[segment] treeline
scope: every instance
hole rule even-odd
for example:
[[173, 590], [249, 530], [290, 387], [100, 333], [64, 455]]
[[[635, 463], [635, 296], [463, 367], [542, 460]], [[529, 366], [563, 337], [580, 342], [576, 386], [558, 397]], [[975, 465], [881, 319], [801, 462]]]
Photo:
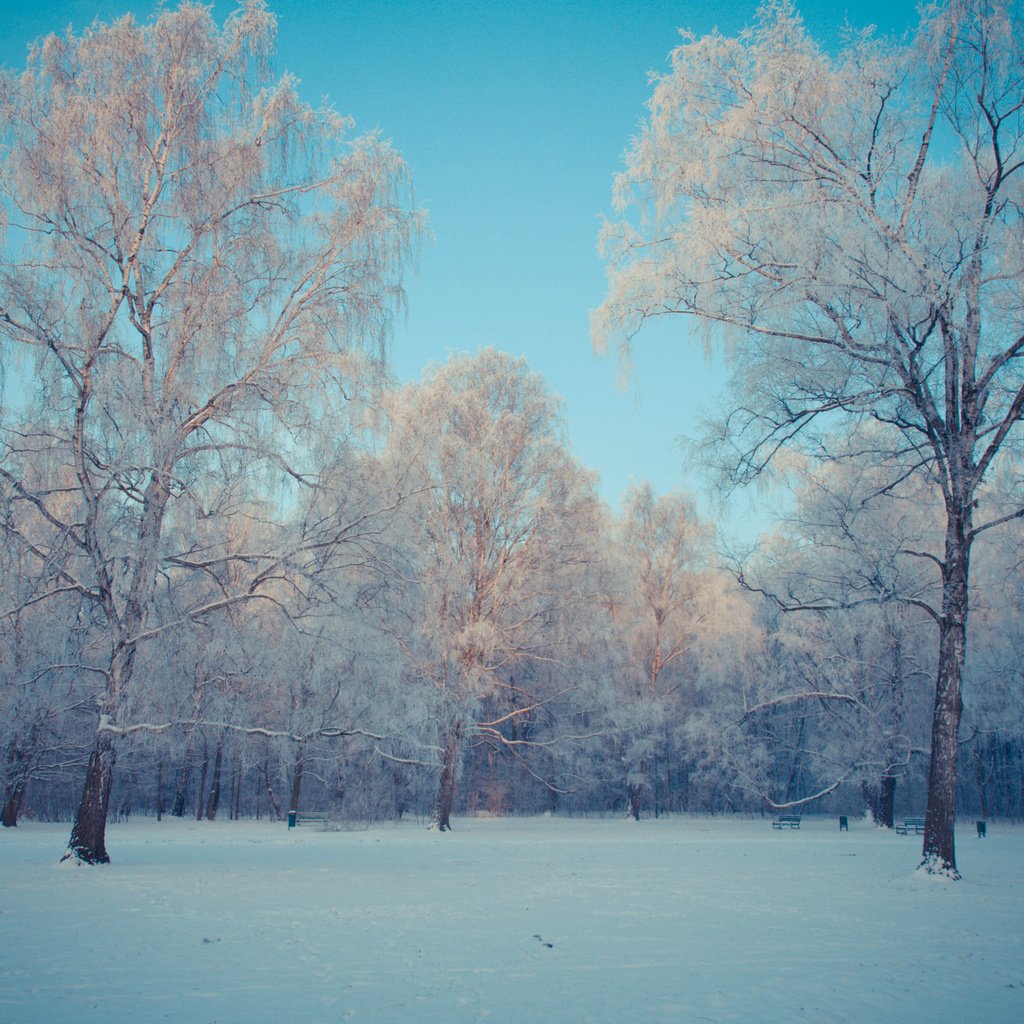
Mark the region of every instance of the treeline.
[[[634, 487], [617, 516], [599, 501], [593, 477], [570, 456], [555, 400], [523, 361], [488, 350], [433, 368], [418, 384], [383, 389], [372, 398], [378, 425], [364, 427], [305, 497], [290, 489], [268, 496], [260, 476], [233, 480], [229, 514], [205, 517], [201, 536], [168, 529], [129, 688], [116, 720], [100, 723], [117, 741], [109, 814], [283, 818], [291, 808], [318, 809], [355, 822], [413, 816], [447, 829], [450, 814], [574, 814], [763, 813], [782, 806], [853, 815], [868, 810], [883, 824], [921, 809], [926, 793], [935, 625], [915, 604], [935, 582], [903, 578], [887, 600], [851, 598], [930, 525], [927, 493], [865, 504], [858, 493], [872, 481], [834, 467], [797, 482], [787, 523], [742, 564], [724, 565], [716, 533], [687, 496]], [[38, 505], [14, 493], [8, 503], [2, 659], [4, 817], [74, 818], [102, 710], [111, 646], [108, 624], [86, 597], [59, 584], [83, 570], [74, 560], [48, 564], [40, 558]], [[1020, 608], [1024, 595], [1016, 568], [1019, 532], [980, 549], [958, 807], [968, 815], [1024, 817], [1024, 730], [1021, 726]], [[208, 491], [211, 508], [228, 500], [222, 492]]]

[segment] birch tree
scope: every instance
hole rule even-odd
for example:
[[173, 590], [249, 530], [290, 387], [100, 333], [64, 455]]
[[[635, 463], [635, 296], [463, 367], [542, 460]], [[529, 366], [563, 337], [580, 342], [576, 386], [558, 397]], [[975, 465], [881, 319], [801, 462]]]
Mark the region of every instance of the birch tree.
[[707, 613], [706, 600], [713, 588], [704, 571], [712, 540], [709, 528], [698, 519], [692, 500], [678, 493], [657, 498], [649, 484], [633, 487], [625, 499], [620, 541], [628, 587], [625, 606], [625, 649], [629, 660], [628, 671], [633, 684], [630, 703], [638, 713], [624, 750], [630, 816], [638, 821], [646, 785], [653, 785], [657, 812], [658, 761], [665, 763], [672, 753], [666, 739], [680, 708], [687, 677], [683, 670], [688, 657], [698, 640]]
[[[412, 565], [418, 597], [415, 619], [399, 638], [415, 674], [429, 686], [431, 711], [439, 736], [439, 782], [431, 826], [447, 831], [464, 742], [472, 737], [515, 752], [530, 745], [514, 733], [558, 694], [536, 690], [523, 666], [536, 663], [564, 666], [583, 639], [572, 626], [588, 602], [587, 575], [598, 510], [592, 478], [578, 467], [567, 452], [556, 400], [522, 361], [488, 349], [474, 357], [457, 357], [429, 372], [423, 383], [397, 393], [391, 451], [397, 463], [414, 465], [421, 481], [419, 502], [407, 505]], [[540, 673], [535, 681], [553, 682], [569, 672]]]
[[[268, 73], [276, 22], [261, 0], [248, 0], [219, 27], [207, 7], [187, 2], [140, 25], [131, 16], [75, 34], [51, 35], [32, 46], [25, 71], [0, 76], [0, 193], [7, 230], [0, 271], [0, 338], [8, 379], [36, 382], [31, 401], [45, 425], [27, 442], [12, 409], [4, 412], [0, 481], [5, 501], [33, 509], [40, 532], [7, 535], [42, 564], [61, 546], [76, 556], [53, 580], [52, 591], [81, 594], [106, 625], [106, 652], [91, 661], [105, 681], [97, 712], [96, 739], [67, 855], [87, 864], [108, 861], [104, 837], [116, 738], [132, 725], [124, 718], [139, 647], [166, 625], [153, 618], [155, 588], [210, 572], [211, 557], [248, 568], [245, 585], [208, 601], [174, 608], [179, 619], [203, 620], [236, 601], [274, 600], [282, 571], [276, 556], [229, 548], [205, 558], [189, 528], [217, 509], [223, 474], [244, 474], [250, 497], [277, 493], [281, 502], [316, 478], [309, 455], [343, 401], [360, 350], [379, 358], [418, 217], [410, 210], [405, 170], [397, 153], [376, 135], [355, 136], [345, 117], [301, 102], [293, 76], [274, 81]], [[22, 470], [32, 445], [59, 453], [61, 475], [35, 487]]]
[[1022, 177], [1024, 173], [1024, 27], [1019, 4], [1002, 0], [958, 0], [925, 8], [914, 40], [902, 45], [853, 31], [841, 51], [829, 56], [811, 39], [789, 0], [763, 4], [752, 28], [735, 37], [685, 35], [668, 71], [655, 84], [648, 118], [617, 181], [617, 203], [638, 215], [606, 229], [603, 241], [611, 262], [609, 296], [593, 318], [596, 344], [628, 350], [646, 318], [679, 314], [697, 319], [710, 336], [727, 339], [734, 362], [734, 403], [717, 433], [720, 464], [733, 485], [762, 475], [786, 447], [827, 460], [837, 427], [854, 440], [867, 422], [882, 427], [887, 441], [880, 454], [874, 429], [850, 455], [900, 466], [896, 478], [919, 473], [936, 490], [943, 522], [915, 557], [931, 569], [941, 589], [938, 603], [923, 602], [937, 629], [937, 662], [927, 809], [921, 868], [956, 879], [954, 820], [962, 680], [967, 638], [971, 549], [978, 535], [1024, 514], [1024, 507], [988, 504], [983, 484], [1010, 450], [1020, 449], [1024, 388]]

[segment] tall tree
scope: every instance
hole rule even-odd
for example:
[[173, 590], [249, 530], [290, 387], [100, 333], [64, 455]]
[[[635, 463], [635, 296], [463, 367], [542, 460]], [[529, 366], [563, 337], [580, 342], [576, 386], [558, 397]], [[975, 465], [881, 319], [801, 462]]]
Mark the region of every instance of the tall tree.
[[549, 672], [532, 679], [524, 664], [565, 662], [583, 640], [573, 627], [575, 614], [588, 605], [587, 574], [598, 511], [592, 478], [568, 454], [556, 400], [523, 361], [487, 349], [475, 357], [456, 357], [396, 396], [392, 454], [398, 464], [412, 464], [420, 476], [420, 502], [408, 504], [411, 556], [419, 597], [414, 628], [400, 638], [418, 675], [430, 683], [432, 711], [440, 736], [441, 772], [431, 825], [447, 831], [464, 741], [471, 736], [514, 750], [528, 745], [511, 734], [556, 695], [537, 691], [533, 683], [557, 683]]
[[712, 543], [711, 531], [697, 516], [692, 500], [679, 493], [656, 497], [649, 483], [632, 488], [626, 497], [620, 528], [620, 541], [627, 584], [625, 608], [625, 649], [630, 662], [627, 671], [633, 685], [631, 702], [638, 714], [624, 751], [630, 816], [639, 821], [645, 786], [652, 784], [657, 812], [658, 761], [665, 765], [671, 755], [665, 741], [681, 702], [681, 690], [687, 681], [683, 665], [698, 639], [707, 610], [706, 599], [714, 589], [703, 576]]
[[[931, 566], [941, 584], [941, 599], [928, 609], [938, 629], [938, 654], [922, 869], [957, 879], [954, 838], [957, 754], [967, 633], [971, 549], [979, 534], [1024, 513], [1024, 507], [986, 504], [983, 483], [1010, 447], [1020, 447], [1024, 394], [1022, 176], [1024, 169], [1024, 17], [1012, 0], [958, 0], [927, 7], [911, 44], [885, 42], [869, 31], [851, 34], [841, 52], [830, 57], [812, 41], [789, 0], [763, 4], [753, 27], [735, 38], [686, 36], [653, 91], [648, 122], [634, 143], [617, 184], [618, 203], [644, 211], [643, 223], [610, 225], [603, 238], [612, 262], [610, 292], [593, 323], [597, 344], [628, 347], [646, 317], [687, 314], [734, 341], [736, 403], [721, 427], [719, 453], [733, 483], [758, 477], [784, 448], [798, 446], [813, 457], [830, 457], [829, 432], [841, 419], [846, 437], [856, 440], [868, 421], [883, 427], [894, 482], [908, 473], [922, 473], [939, 494], [944, 520], [930, 544], [912, 555]], [[845, 454], [872, 461], [879, 453], [875, 430]]]
[[[0, 483], [7, 501], [33, 507], [41, 531], [8, 536], [43, 563], [58, 546], [72, 547], [77, 558], [54, 579], [53, 592], [75, 591], [94, 605], [107, 630], [96, 739], [67, 855], [89, 864], [109, 860], [103, 840], [117, 735], [123, 734], [138, 647], [162, 627], [152, 616], [157, 588], [209, 572], [192, 528], [218, 506], [219, 476], [245, 474], [248, 494], [309, 483], [315, 439], [343, 400], [355, 352], [367, 343], [379, 355], [417, 216], [408, 210], [404, 167], [397, 154], [374, 134], [351, 138], [345, 118], [300, 102], [293, 77], [272, 81], [267, 73], [276, 24], [262, 0], [248, 0], [218, 28], [208, 7], [187, 2], [140, 25], [130, 16], [77, 35], [49, 36], [31, 48], [25, 72], [0, 76], [0, 194], [8, 227], [0, 268], [0, 340], [6, 365], [33, 369], [42, 430], [27, 435], [5, 414]], [[233, 601], [273, 597], [277, 563], [259, 553], [226, 549], [217, 558], [253, 568], [244, 587], [206, 602], [174, 609], [178, 618], [203, 619]], [[35, 487], [25, 469], [42, 447], [59, 453], [62, 475]]]

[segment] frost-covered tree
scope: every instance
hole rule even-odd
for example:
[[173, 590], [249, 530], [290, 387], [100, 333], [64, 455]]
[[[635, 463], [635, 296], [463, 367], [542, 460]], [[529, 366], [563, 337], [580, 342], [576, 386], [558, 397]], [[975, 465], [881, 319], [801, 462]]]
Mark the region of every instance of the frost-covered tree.
[[693, 661], [688, 658], [703, 633], [714, 587], [709, 578], [708, 558], [712, 545], [711, 530], [699, 519], [692, 501], [681, 493], [656, 497], [649, 484], [634, 487], [626, 496], [619, 537], [625, 592], [620, 616], [627, 662], [624, 670], [631, 685], [622, 697], [633, 713], [632, 726], [624, 731], [623, 755], [630, 815], [638, 821], [646, 787], [656, 790], [661, 769], [676, 752], [669, 736], [680, 726], [687, 684], [692, 682]]
[[599, 513], [592, 477], [575, 463], [567, 449], [557, 401], [523, 361], [488, 349], [476, 356], [459, 356], [429, 371], [422, 382], [396, 393], [390, 451], [395, 464], [407, 466], [420, 496], [405, 506], [416, 599], [406, 626], [393, 625], [414, 674], [427, 685], [425, 713], [437, 730], [440, 777], [431, 825], [446, 831], [466, 739], [484, 739], [511, 753], [530, 748], [523, 729], [576, 676], [568, 672], [530, 673], [530, 663], [566, 664], [574, 657], [584, 639], [577, 629], [591, 596], [587, 575]]
[[[267, 72], [276, 23], [261, 0], [248, 0], [219, 28], [207, 7], [187, 2], [140, 25], [131, 16], [75, 34], [48, 37], [32, 46], [25, 71], [0, 76], [0, 206], [7, 229], [0, 269], [0, 339], [8, 384], [31, 381], [32, 395], [4, 411], [0, 479], [5, 503], [33, 509], [38, 533], [7, 529], [7, 539], [43, 565], [64, 548], [72, 554], [50, 582], [53, 594], [73, 592], [90, 604], [105, 628], [105, 644], [89, 652], [89, 665], [103, 676], [95, 742], [67, 855], [89, 864], [108, 860], [104, 838], [116, 738], [134, 725], [126, 720], [140, 647], [169, 625], [154, 617], [158, 607], [181, 621], [200, 621], [237, 602], [280, 602], [286, 586], [279, 552], [235, 547], [221, 529], [215, 551], [203, 548], [200, 528], [210, 515], [233, 516], [232, 502], [277, 494], [280, 509], [315, 478], [320, 437], [344, 403], [361, 348], [379, 354], [418, 217], [408, 209], [405, 171], [398, 155], [376, 135], [353, 136], [344, 117], [302, 103], [290, 75], [273, 82]], [[56, 453], [60, 465], [50, 478], [37, 482], [25, 469], [41, 448]], [[240, 570], [236, 586], [219, 591], [215, 578], [228, 562]], [[31, 406], [38, 426], [21, 430], [18, 414]]]
[[831, 447], [836, 461], [823, 463], [790, 459], [786, 480], [792, 486], [786, 515], [776, 536], [764, 542], [754, 558], [735, 567], [746, 588], [769, 598], [766, 613], [777, 653], [753, 706], [744, 710], [744, 723], [755, 732], [767, 715], [800, 721], [799, 749], [804, 752], [806, 786], [775, 786], [770, 803], [791, 807], [831, 792], [844, 783], [859, 783], [878, 818], [891, 828], [896, 780], [907, 772], [911, 756], [928, 753], [922, 731], [922, 679], [935, 673], [929, 612], [937, 597], [938, 584], [917, 555], [934, 532], [939, 513], [931, 490], [914, 474], [895, 486], [891, 464], [842, 459], [843, 442], [837, 438]]
[[789, 0], [776, 0], [760, 7], [754, 27], [736, 37], [687, 35], [653, 90], [648, 121], [633, 144], [616, 188], [621, 209], [639, 209], [639, 220], [608, 225], [603, 241], [611, 262], [609, 295], [593, 321], [597, 345], [629, 347], [647, 317], [687, 315], [731, 341], [735, 400], [718, 433], [720, 465], [733, 484], [759, 477], [785, 447], [827, 459], [840, 422], [849, 455], [897, 467], [893, 484], [908, 474], [920, 474], [936, 492], [942, 523], [915, 556], [933, 572], [941, 593], [929, 610], [937, 633], [937, 666], [922, 869], [956, 879], [954, 820], [972, 547], [980, 534], [1024, 513], [1020, 504], [991, 504], [983, 485], [1009, 451], [1020, 447], [1024, 393], [1022, 176], [1024, 172], [1024, 18], [1014, 0], [957, 0], [924, 8], [918, 32], [909, 43], [881, 40], [871, 31], [851, 32], [840, 52], [829, 55], [811, 39]]

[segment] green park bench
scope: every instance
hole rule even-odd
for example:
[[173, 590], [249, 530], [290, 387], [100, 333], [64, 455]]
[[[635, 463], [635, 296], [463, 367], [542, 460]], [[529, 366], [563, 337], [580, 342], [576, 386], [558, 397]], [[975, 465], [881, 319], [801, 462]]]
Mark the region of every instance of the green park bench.
[[786, 828], [795, 829], [799, 829], [801, 824], [801, 815], [793, 815], [779, 814], [773, 821], [771, 826], [775, 829], [781, 829]]
[[925, 825], [925, 817], [906, 817], [902, 823], [896, 825], [896, 834], [905, 835], [912, 833], [917, 834], [923, 834]]
[[303, 825], [318, 824], [325, 830], [328, 819], [328, 814], [324, 812], [301, 812], [293, 810], [288, 812], [288, 827], [289, 829]]

